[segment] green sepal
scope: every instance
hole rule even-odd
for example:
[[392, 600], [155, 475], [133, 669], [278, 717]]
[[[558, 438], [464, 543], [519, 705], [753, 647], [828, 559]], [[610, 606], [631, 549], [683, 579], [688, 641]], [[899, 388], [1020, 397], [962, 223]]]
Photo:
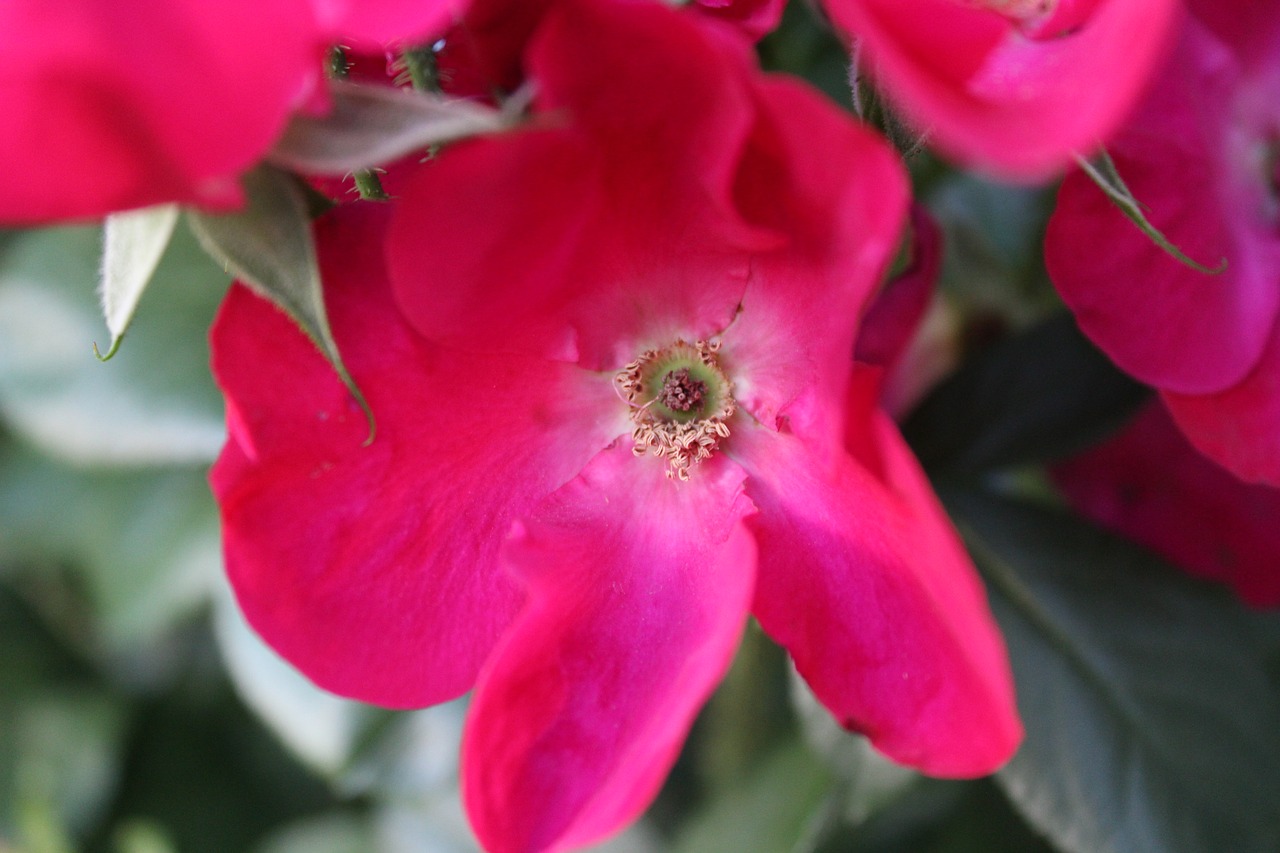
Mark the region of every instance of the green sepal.
[[243, 180], [247, 201], [245, 208], [235, 213], [215, 215], [189, 209], [187, 220], [202, 246], [230, 272], [250, 288], [285, 311], [322, 352], [366, 416], [370, 430], [364, 446], [371, 444], [377, 431], [374, 416], [364, 396], [349, 373], [341, 357], [327, 319], [318, 261], [305, 196], [293, 176], [264, 164], [246, 175]]
[[104, 318], [112, 337], [107, 353], [101, 353], [96, 343], [92, 346], [96, 357], [105, 362], [116, 354], [135, 312], [139, 299], [150, 281], [171, 240], [179, 213], [178, 206], [170, 204], [113, 214], [106, 218], [103, 231], [103, 256], [99, 289]]
[[1150, 222], [1144, 213], [1143, 206], [1136, 198], [1121, 177], [1110, 155], [1103, 149], [1091, 160], [1077, 154], [1076, 159], [1082, 171], [1099, 187], [1109, 200], [1157, 246], [1180, 263], [1206, 275], [1218, 275], [1227, 269], [1229, 263], [1225, 257], [1221, 259], [1216, 267], [1210, 268], [1189, 257]]

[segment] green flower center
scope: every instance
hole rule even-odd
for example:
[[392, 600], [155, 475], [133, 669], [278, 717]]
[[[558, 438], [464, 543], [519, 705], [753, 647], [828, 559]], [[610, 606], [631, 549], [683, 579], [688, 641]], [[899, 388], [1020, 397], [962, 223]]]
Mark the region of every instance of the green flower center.
[[735, 411], [731, 382], [720, 369], [715, 355], [720, 344], [701, 341], [692, 344], [679, 340], [668, 347], [646, 351], [615, 375], [615, 380], [631, 409], [633, 451], [638, 457], [650, 452], [668, 460], [667, 477], [688, 481], [691, 467], [710, 456], [729, 432], [727, 421]]

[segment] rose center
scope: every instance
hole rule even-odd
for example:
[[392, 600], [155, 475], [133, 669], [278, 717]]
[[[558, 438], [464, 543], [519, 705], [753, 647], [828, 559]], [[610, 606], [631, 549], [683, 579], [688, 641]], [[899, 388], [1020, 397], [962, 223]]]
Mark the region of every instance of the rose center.
[[691, 377], [688, 367], [683, 367], [667, 373], [663, 379], [658, 398], [661, 403], [670, 409], [681, 412], [688, 412], [701, 405], [707, 389], [706, 383]]
[[735, 410], [731, 383], [720, 368], [716, 356], [720, 344], [701, 341], [692, 344], [679, 340], [670, 346], [646, 351], [619, 372], [614, 378], [631, 410], [633, 451], [638, 457], [650, 452], [668, 461], [667, 477], [688, 481], [692, 467], [713, 454], [721, 441], [729, 436], [728, 420]]

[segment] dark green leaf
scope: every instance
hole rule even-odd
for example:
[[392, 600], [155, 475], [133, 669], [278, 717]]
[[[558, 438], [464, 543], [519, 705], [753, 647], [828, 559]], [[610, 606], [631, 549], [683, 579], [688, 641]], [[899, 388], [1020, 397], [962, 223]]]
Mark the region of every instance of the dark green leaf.
[[238, 279], [286, 312], [320, 349], [369, 418], [371, 442], [373, 435], [373, 417], [363, 396], [344, 365], [328, 323], [317, 257], [304, 194], [292, 176], [263, 165], [243, 178], [248, 203], [244, 210], [229, 214], [216, 215], [190, 210], [187, 217], [201, 244]]
[[936, 473], [971, 473], [998, 467], [1054, 460], [1082, 449], [1118, 427], [1147, 398], [1148, 390], [1122, 373], [1079, 332], [1071, 315], [1062, 313], [1017, 336], [996, 344], [968, 360], [955, 374], [932, 392], [903, 425], [903, 433], [925, 466]]
[[72, 849], [71, 837], [98, 819], [112, 790], [119, 759], [118, 736], [125, 721], [126, 707], [107, 691], [93, 687], [94, 670], [67, 650], [27, 603], [21, 600], [6, 583], [0, 586], [0, 729], [0, 839], [13, 838], [32, 851]]
[[1008, 643], [1027, 735], [1023, 746], [998, 779], [1028, 819], [1067, 853], [1275, 853], [1280, 846], [1280, 693], [1267, 675], [1265, 654], [1247, 615], [1224, 591], [1192, 580], [1139, 549], [1064, 514], [975, 492], [956, 492], [947, 499], [989, 584], [992, 606]]
[[1055, 853], [1053, 849], [1020, 818], [997, 787], [987, 780], [957, 782], [922, 778], [891, 804], [871, 817], [867, 822], [835, 834], [817, 853]]
[[[0, 703], [14, 703], [18, 698], [55, 685], [80, 684], [91, 679], [94, 673], [91, 667], [58, 642], [58, 638], [33, 610], [31, 606], [12, 591], [7, 583], [0, 583], [0, 646], [4, 651], [3, 664], [0, 668]], [[0, 801], [5, 792], [0, 785]]]
[[765, 70], [786, 72], [803, 76], [837, 103], [848, 104], [850, 100], [849, 77], [849, 50], [836, 36], [817, 4], [803, 3], [787, 3], [779, 26], [761, 40], [758, 51]]
[[337, 807], [333, 795], [286, 754], [235, 701], [225, 684], [192, 673], [176, 690], [152, 700], [137, 713], [129, 742], [129, 757], [121, 779], [111, 821], [100, 828], [105, 836], [115, 835], [115, 827], [143, 818], [161, 831], [172, 849], [184, 853], [226, 853], [253, 850], [285, 822], [291, 822]]
[[980, 241], [993, 262], [1003, 265], [1011, 274], [1024, 275], [1040, 264], [1040, 244], [1052, 206], [1052, 194], [1044, 188], [1012, 186], [991, 181], [967, 172], [953, 173], [930, 190], [927, 201], [930, 211], [954, 240], [962, 230], [971, 235], [970, 239]]

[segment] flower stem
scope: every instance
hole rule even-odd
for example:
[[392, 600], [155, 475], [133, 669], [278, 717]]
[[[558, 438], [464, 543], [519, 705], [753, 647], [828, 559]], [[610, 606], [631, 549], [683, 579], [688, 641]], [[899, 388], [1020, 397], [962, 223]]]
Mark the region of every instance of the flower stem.
[[437, 60], [434, 51], [430, 45], [420, 45], [404, 50], [401, 57], [405, 69], [408, 73], [412, 87], [415, 91], [439, 93], [440, 89]]
[[[353, 177], [355, 185], [361, 199], [379, 201], [386, 201], [391, 198], [386, 192], [376, 171], [372, 169], [366, 169], [356, 172]], [[333, 45], [329, 51], [327, 59], [327, 71], [329, 76], [334, 79], [344, 79], [348, 77], [350, 67], [345, 50], [341, 45]]]
[[354, 175], [354, 183], [362, 200], [387, 201], [391, 198], [383, 187], [377, 172], [371, 168], [358, 171]]
[[334, 45], [330, 48], [327, 58], [327, 63], [326, 70], [330, 78], [335, 79], [346, 79], [349, 71], [349, 65], [344, 48], [339, 45]]

